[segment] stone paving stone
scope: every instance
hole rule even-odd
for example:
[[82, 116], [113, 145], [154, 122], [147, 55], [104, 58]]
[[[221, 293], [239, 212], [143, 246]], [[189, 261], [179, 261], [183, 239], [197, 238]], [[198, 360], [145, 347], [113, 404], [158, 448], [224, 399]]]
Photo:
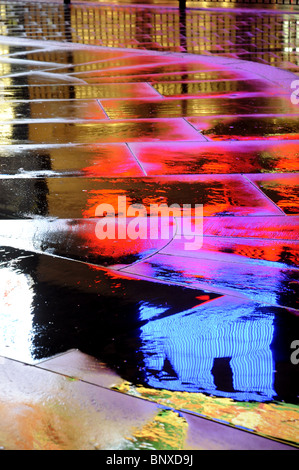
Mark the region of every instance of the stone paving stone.
[[209, 140], [257, 140], [261, 139], [274, 140], [298, 140], [298, 116], [226, 116], [214, 117], [194, 117], [187, 120]]
[[[258, 442], [253, 435], [247, 434], [246, 438], [233, 432], [232, 428], [226, 428], [225, 431], [226, 439], [229, 444], [227, 446], [223, 443], [221, 443], [212, 422], [206, 420], [203, 422], [199, 423], [196, 417], [182, 412], [182, 416], [188, 421], [188, 427], [187, 448], [196, 449], [200, 450], [205, 449], [223, 450], [228, 447], [231, 449], [241, 449], [245, 447], [252, 450], [261, 449], [269, 449], [292, 450], [289, 446], [273, 441], [266, 441], [262, 442], [262, 439]], [[199, 443], [198, 436], [199, 431], [202, 439]], [[243, 438], [247, 441], [246, 445], [244, 446]]]
[[146, 115], [156, 117], [165, 118], [199, 116], [205, 115], [209, 116], [222, 114], [226, 115], [251, 114], [268, 114], [275, 113], [298, 114], [298, 106], [291, 104], [289, 98], [251, 97], [250, 95], [245, 98], [229, 98], [223, 97], [219, 98], [206, 98], [196, 99], [192, 98], [184, 99], [169, 99], [161, 100], [157, 99], [129, 100], [101, 100], [102, 105], [108, 116], [112, 119], [124, 119], [141, 118]]
[[0, 124], [0, 131], [3, 137], [1, 141], [1, 145], [42, 144], [68, 144], [83, 143], [94, 144], [101, 143], [119, 143], [145, 141], [167, 141], [171, 140], [190, 141], [207, 140], [189, 124], [184, 120], [180, 118], [170, 120], [166, 119], [146, 118], [148, 119], [103, 121], [98, 123], [85, 122], [31, 123], [15, 123], [10, 126], [5, 124]]
[[94, 144], [86, 145], [50, 146], [33, 148], [29, 148], [22, 146], [0, 146], [0, 175], [6, 176], [10, 175], [21, 176], [25, 178], [29, 177], [72, 176], [99, 177], [142, 176], [145, 174], [136, 160], [130, 151], [126, 144]]
[[65, 120], [69, 121], [88, 120], [96, 120], [107, 119], [107, 116], [100, 106], [97, 100], [66, 100], [51, 100], [40, 101], [36, 100], [32, 101], [7, 102], [2, 105], [2, 112], [11, 118], [4, 121], [7, 122], [20, 122], [36, 120], [57, 121]]
[[162, 96], [169, 97], [176, 97], [193, 96], [204, 97], [204, 95], [212, 96], [219, 94], [219, 98], [223, 93], [223, 97], [231, 95], [235, 96], [242, 95], [243, 92], [250, 93], [267, 92], [267, 95], [281, 93], [281, 90], [262, 80], [256, 79], [243, 79], [243, 80], [239, 79], [235, 79], [211, 80], [207, 81], [199, 80], [192, 80], [172, 81], [164, 81], [157, 83], [152, 82], [152, 87], [156, 89]]
[[157, 212], [151, 211], [150, 205], [165, 203], [169, 206], [177, 203], [183, 211], [183, 204], [191, 205], [193, 212], [196, 204], [203, 204], [203, 216], [220, 215], [265, 216], [281, 214], [281, 210], [248, 181], [240, 175], [220, 175], [215, 176], [205, 175], [177, 177], [141, 178], [114, 178], [89, 179], [81, 178], [45, 178], [41, 180], [13, 178], [0, 180], [1, 199], [0, 204], [0, 213], [2, 218], [29, 218], [39, 215], [47, 217], [72, 218], [92, 218], [96, 216], [97, 207], [101, 204], [111, 204], [117, 216], [117, 206], [118, 196], [126, 196], [128, 205], [133, 204], [143, 204], [148, 214], [155, 216]]
[[[147, 73], [124, 74], [111, 77], [108, 74], [104, 77], [102, 73], [94, 76], [85, 76], [81, 78], [87, 83], [91, 84], [112, 83], [148, 82], [150, 83], [164, 83], [164, 81], [178, 82], [185, 81], [183, 82], [201, 80], [207, 82], [211, 80], [216, 81], [219, 79], [219, 71], [205, 71], [183, 72], [181, 67], [181, 71], [169, 73], [170, 72], [156, 71], [154, 74], [151, 70]], [[225, 80], [236, 79], [236, 77], [242, 78], [244, 74], [240, 71], [236, 71], [232, 72], [228, 71], [221, 71], [221, 77]], [[69, 75], [70, 79], [72, 76], [75, 80], [75, 76]]]
[[[80, 84], [70, 85], [66, 84], [62, 85], [55, 84], [51, 85], [29, 85], [28, 94], [28, 100], [37, 100], [74, 99], [79, 100], [109, 98], [122, 98], [155, 97], [160, 95], [158, 93], [153, 87], [146, 83], [118, 83], [116, 87], [113, 83], [106, 83], [108, 84], [94, 85]], [[0, 89], [0, 96], [8, 101], [20, 100], [24, 100], [24, 85], [22, 86], [10, 86]]]
[[[113, 266], [114, 269], [136, 262], [149, 256], [162, 249], [172, 239], [176, 226], [172, 218], [165, 217], [165, 221], [158, 219], [155, 227], [157, 234], [156, 239], [150, 236], [151, 227], [148, 218], [139, 219], [139, 230], [145, 234], [144, 238], [133, 239], [129, 236], [130, 230], [130, 219], [116, 219], [109, 217], [104, 219], [103, 226], [98, 219], [88, 220], [63, 219], [55, 220], [10, 220], [0, 221], [0, 238], [1, 244], [25, 250], [71, 259], [103, 266]], [[113, 238], [108, 237], [107, 231], [114, 234]]]
[[254, 175], [250, 176], [250, 179], [266, 194], [268, 198], [272, 200], [287, 214], [292, 214], [294, 215], [299, 213], [299, 207], [298, 203], [299, 193], [299, 179], [297, 174], [277, 175], [268, 174], [260, 176]]
[[231, 174], [236, 173], [281, 172], [295, 172], [299, 170], [298, 149], [298, 145], [297, 141], [287, 142], [264, 142], [211, 142], [207, 143], [199, 142], [191, 142], [187, 143], [177, 142], [171, 142], [167, 143], [167, 154], [165, 150], [166, 143], [131, 143], [130, 147], [148, 175], [177, 174], [203, 174], [224, 173]]

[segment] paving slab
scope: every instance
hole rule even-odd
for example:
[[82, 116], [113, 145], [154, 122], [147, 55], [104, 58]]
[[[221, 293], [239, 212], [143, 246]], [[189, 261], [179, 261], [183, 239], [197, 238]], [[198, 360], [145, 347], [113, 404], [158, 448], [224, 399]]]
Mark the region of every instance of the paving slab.
[[297, 116], [248, 116], [220, 116], [215, 118], [211, 117], [189, 118], [187, 120], [209, 140], [223, 141], [228, 140], [238, 141], [259, 140], [273, 140], [277, 141], [292, 140], [298, 140], [298, 120]]
[[[0, 221], [0, 241], [3, 246], [7, 245], [16, 248], [70, 259], [101, 266], [122, 267], [148, 257], [162, 249], [173, 237], [176, 230], [176, 224], [174, 220], [167, 217], [163, 220], [157, 219], [154, 228], [158, 232], [155, 238], [151, 237], [151, 226], [147, 217], [139, 219], [139, 230], [144, 233], [144, 238], [131, 238], [127, 235], [133, 230], [129, 227], [133, 218], [122, 218], [118, 219], [110, 217], [104, 220], [102, 225], [99, 219], [66, 219], [12, 220]], [[114, 238], [107, 237], [107, 231], [116, 235]]]
[[201, 142], [171, 142], [167, 143], [167, 154], [165, 151], [165, 143], [154, 142], [150, 143], [131, 143], [130, 147], [146, 172], [147, 175], [184, 174], [223, 174], [246, 173], [285, 172], [289, 173], [298, 171], [298, 141], [290, 142], [252, 141], [240, 142], [238, 141], [212, 142], [207, 143]]
[[39, 100], [20, 102], [11, 102], [7, 103], [2, 107], [3, 113], [8, 115], [11, 114], [12, 118], [5, 121], [8, 122], [37, 122], [45, 119], [48, 122], [54, 121], [59, 122], [62, 120], [74, 121], [87, 120], [96, 120], [107, 119], [106, 113], [103, 110], [97, 100], [80, 100], [80, 102], [71, 99], [67, 100], [62, 99], [47, 101]]
[[185, 175], [177, 177], [173, 176], [150, 178], [92, 178], [66, 177], [62, 180], [56, 177], [40, 179], [37, 184], [34, 178], [0, 178], [0, 187], [2, 198], [0, 205], [0, 213], [3, 218], [30, 218], [38, 216], [65, 218], [93, 218], [97, 216], [97, 208], [102, 204], [108, 204], [114, 208], [115, 216], [118, 216], [118, 203], [120, 197], [125, 197], [127, 206], [134, 204], [140, 204], [144, 213], [153, 217], [159, 215], [159, 206], [163, 203], [169, 207], [176, 203], [179, 207], [181, 215], [192, 209], [191, 215], [195, 215], [195, 205], [202, 207], [203, 216], [229, 215], [242, 216], [273, 216], [282, 214], [282, 210], [266, 197], [252, 184], [241, 175]]
[[101, 103], [107, 115], [112, 119], [125, 119], [142, 118], [145, 112], [149, 116], [159, 117], [163, 118], [167, 117], [171, 118], [201, 116], [207, 115], [210, 116], [222, 114], [227, 115], [235, 115], [250, 114], [253, 116], [256, 114], [293, 114], [298, 115], [298, 106], [294, 105], [290, 102], [289, 96], [283, 97], [253, 97], [249, 96], [240, 98], [236, 97], [232, 98], [221, 97], [219, 98], [206, 98], [196, 99], [192, 98], [176, 99], [150, 99], [126, 101], [122, 100], [101, 100]]
[[[62, 84], [60, 85], [56, 83], [47, 85], [34, 85], [30, 84], [29, 89], [29, 95], [31, 100], [43, 100], [68, 99], [75, 98], [76, 100], [108, 98], [122, 98], [155, 97], [160, 95], [149, 83], [132, 83], [118, 83], [117, 87], [112, 83], [90, 85], [83, 83], [72, 85]], [[0, 89], [0, 96], [8, 100], [24, 100], [24, 85], [12, 85], [4, 88]]]
[[3, 146], [0, 150], [0, 177], [14, 176], [28, 178], [32, 177], [71, 176], [94, 177], [105, 177], [143, 176], [144, 174], [138, 162], [128, 147], [125, 143], [113, 144], [68, 145], [27, 147], [21, 146]]
[[136, 120], [104, 120], [92, 123], [86, 122], [72, 122], [65, 119], [61, 122], [39, 122], [15, 123], [8, 129], [6, 124], [0, 123], [0, 132], [3, 134], [2, 145], [45, 144], [49, 145], [54, 144], [93, 143], [120, 143], [157, 140], [155, 141], [184, 140], [201, 140], [206, 141], [204, 137], [182, 118], [172, 119], [159, 119], [155, 117]]
[[248, 76], [241, 79], [241, 77], [227, 78], [227, 71], [221, 73], [221, 77], [214, 78], [210, 77], [210, 80], [198, 79], [185, 78], [184, 80], [175, 80], [175, 75], [172, 76], [172, 80], [161, 80], [156, 83], [151, 79], [152, 87], [156, 89], [162, 96], [175, 98], [189, 96], [195, 97], [216, 96], [220, 97], [231, 96], [239, 96], [253, 94], [257, 94], [260, 92], [265, 92], [266, 88], [268, 94], [282, 93], [281, 89], [270, 83], [266, 84], [265, 81], [259, 78], [249, 78]]

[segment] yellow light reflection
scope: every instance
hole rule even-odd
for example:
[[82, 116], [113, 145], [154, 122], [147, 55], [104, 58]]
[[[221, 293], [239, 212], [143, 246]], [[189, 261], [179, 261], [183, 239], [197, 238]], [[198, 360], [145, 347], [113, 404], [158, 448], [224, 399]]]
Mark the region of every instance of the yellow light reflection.
[[[11, 143], [12, 132], [13, 128], [11, 124], [6, 123], [13, 120], [15, 116], [15, 112], [13, 106], [11, 106], [9, 101], [5, 103], [2, 96], [0, 99], [0, 122], [1, 128], [0, 141], [0, 145], [6, 145]], [[0, 63], [0, 75], [9, 75], [11, 72], [11, 63]], [[12, 84], [10, 77], [4, 77], [0, 82], [0, 95], [3, 88], [8, 87]], [[9, 45], [2, 45], [0, 51], [0, 55], [9, 53]], [[0, 9], [1, 14], [4, 13]]]
[[3, 5], [0, 5], [0, 15], [1, 19], [0, 26], [0, 35], [6, 36], [7, 34], [7, 27], [4, 21], [6, 18], [6, 10], [7, 6], [5, 4], [1, 4]]
[[11, 143], [11, 141], [13, 126], [12, 124], [8, 124], [7, 121], [12, 121], [14, 118], [14, 110], [12, 106], [7, 103], [6, 101], [4, 104], [2, 99], [0, 102], [0, 120], [1, 130], [0, 141], [0, 145], [7, 145]]
[[[9, 54], [9, 45], [3, 44], [1, 44], [0, 51], [0, 55], [5, 55]], [[2, 29], [0, 26], [0, 33]]]

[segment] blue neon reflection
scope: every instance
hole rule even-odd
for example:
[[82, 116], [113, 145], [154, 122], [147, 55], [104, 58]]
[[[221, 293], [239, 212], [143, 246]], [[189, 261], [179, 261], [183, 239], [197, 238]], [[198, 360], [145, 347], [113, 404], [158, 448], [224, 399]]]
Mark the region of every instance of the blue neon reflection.
[[[276, 395], [274, 388], [274, 377], [275, 365], [270, 347], [273, 339], [274, 331], [274, 315], [257, 312], [254, 304], [237, 300], [233, 302], [222, 297], [192, 309], [172, 315], [161, 317], [161, 313], [167, 311], [166, 307], [157, 309], [149, 304], [141, 304], [140, 309], [140, 317], [148, 322], [141, 328], [141, 336], [147, 384], [152, 387], [192, 392], [200, 391], [217, 396], [231, 397], [237, 400], [246, 400], [263, 401], [271, 399]], [[229, 358], [230, 371], [232, 380], [233, 390], [228, 391], [222, 390], [216, 383], [216, 375], [214, 369], [215, 360], [221, 358]]]

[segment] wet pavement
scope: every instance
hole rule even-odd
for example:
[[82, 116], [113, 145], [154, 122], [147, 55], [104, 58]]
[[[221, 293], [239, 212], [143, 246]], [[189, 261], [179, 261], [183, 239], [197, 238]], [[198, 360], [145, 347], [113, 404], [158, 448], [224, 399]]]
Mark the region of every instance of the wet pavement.
[[[298, 74], [298, 13], [226, 10], [188, 10], [185, 31], [181, 30], [176, 8], [73, 5], [68, 11], [58, 4], [21, 2], [0, 3], [0, 80], [0, 287], [1, 293], [0, 366], [0, 447], [7, 449], [291, 449], [298, 447], [298, 284], [298, 212], [298, 103], [291, 97]], [[115, 17], [122, 26], [117, 34], [114, 25]], [[174, 210], [169, 213], [161, 211], [163, 205]]]

